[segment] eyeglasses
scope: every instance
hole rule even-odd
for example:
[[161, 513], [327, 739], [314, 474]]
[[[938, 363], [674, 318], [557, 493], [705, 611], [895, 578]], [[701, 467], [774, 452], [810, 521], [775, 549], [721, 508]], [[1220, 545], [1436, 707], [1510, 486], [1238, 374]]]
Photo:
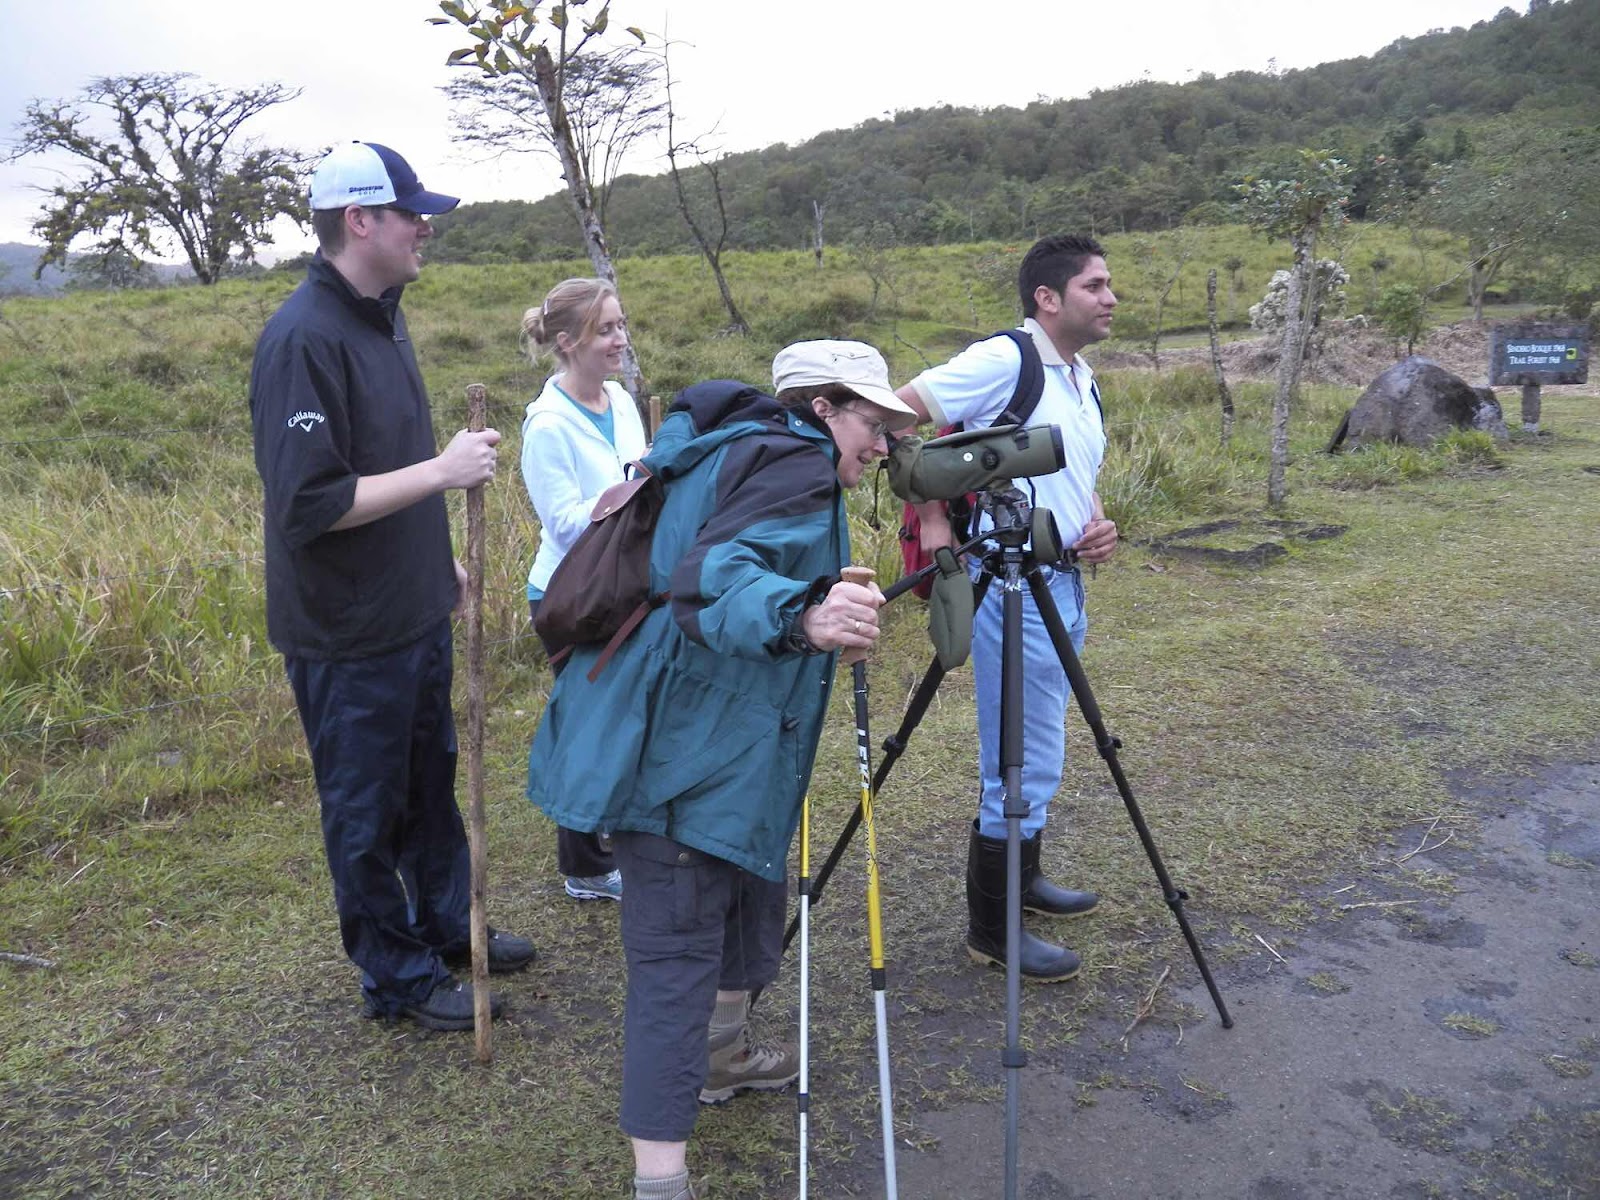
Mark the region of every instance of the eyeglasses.
[[381, 211], [395, 213], [404, 217], [413, 225], [420, 225], [428, 220], [428, 216], [391, 204], [373, 206]]
[[836, 410], [851, 414], [865, 422], [874, 442], [881, 438], [886, 440], [890, 430], [890, 426], [886, 421], [871, 421], [863, 411], [851, 407], [841, 406], [836, 406]]

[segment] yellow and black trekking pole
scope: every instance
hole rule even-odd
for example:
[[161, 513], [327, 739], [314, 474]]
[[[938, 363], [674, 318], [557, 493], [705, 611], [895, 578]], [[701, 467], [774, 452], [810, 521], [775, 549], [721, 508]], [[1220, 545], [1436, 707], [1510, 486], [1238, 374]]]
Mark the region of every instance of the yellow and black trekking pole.
[[[854, 690], [857, 750], [861, 787], [860, 809], [866, 834], [867, 860], [867, 909], [872, 988], [874, 992], [879, 1078], [884, 1146], [884, 1167], [887, 1200], [897, 1200], [893, 1114], [886, 1002], [886, 973], [882, 930], [880, 885], [873, 810], [873, 786], [871, 773], [869, 719], [865, 651], [848, 652], [844, 657], [851, 662]], [[845, 581], [870, 586], [875, 572], [870, 568], [846, 566], [840, 574]]]
[[798, 884], [800, 933], [799, 1072], [797, 1100], [799, 1139], [799, 1200], [808, 1200], [809, 1036], [809, 965], [810, 851], [810, 808], [808, 795], [803, 797], [800, 825], [800, 847]]

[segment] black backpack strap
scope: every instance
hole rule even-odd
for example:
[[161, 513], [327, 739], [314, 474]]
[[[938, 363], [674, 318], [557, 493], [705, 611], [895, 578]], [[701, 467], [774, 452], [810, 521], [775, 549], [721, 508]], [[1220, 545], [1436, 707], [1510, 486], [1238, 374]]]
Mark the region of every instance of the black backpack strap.
[[1006, 408], [992, 425], [1026, 425], [1036, 409], [1044, 390], [1044, 374], [1042, 361], [1032, 335], [1025, 330], [1007, 329], [992, 336], [1009, 338], [1017, 347], [1021, 356], [1021, 363], [1014, 393]]
[[1102, 425], [1104, 427], [1105, 417], [1103, 405], [1097, 381], [1091, 378], [1090, 389], [1090, 395], [1096, 405]]

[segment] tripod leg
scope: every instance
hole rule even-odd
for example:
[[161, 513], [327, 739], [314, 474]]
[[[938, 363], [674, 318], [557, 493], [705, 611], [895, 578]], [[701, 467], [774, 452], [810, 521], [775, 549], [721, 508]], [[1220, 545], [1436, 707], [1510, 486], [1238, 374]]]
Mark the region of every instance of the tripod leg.
[[1187, 893], [1175, 887], [1168, 874], [1118, 759], [1119, 740], [1109, 733], [1053, 596], [1036, 566], [1028, 572], [1028, 581], [1036, 606], [1042, 617], [1080, 710], [1094, 737], [1097, 750], [1105, 761], [1133, 825], [1160, 883], [1166, 903], [1174, 916], [1225, 1028], [1233, 1028], [1233, 1021], [1213, 979], [1201, 947], [1189, 924], [1183, 906]]
[[1021, 824], [1029, 809], [1022, 790], [1024, 736], [1021, 583], [1016, 562], [1008, 561], [1003, 597], [1000, 756], [1000, 772], [1004, 785], [1004, 814], [1006, 825], [1006, 984], [1005, 1041], [1001, 1061], [1006, 1074], [1004, 1196], [1009, 1200], [1018, 1196], [1019, 1169], [1020, 1071], [1027, 1063], [1020, 1042], [1021, 941]]
[[[945, 674], [936, 657], [930, 666], [912, 696], [901, 724], [895, 733], [883, 742], [884, 757], [873, 776], [872, 785], [874, 796], [880, 790], [894, 766], [905, 751], [911, 737], [930, 706]], [[820, 902], [822, 891], [861, 823], [863, 812], [858, 804], [812, 883], [811, 894], [813, 902]], [[974, 604], [980, 606], [993, 576], [984, 570], [974, 585]], [[797, 933], [798, 919], [796, 915], [787, 928], [783, 944], [783, 953], [787, 951]]]

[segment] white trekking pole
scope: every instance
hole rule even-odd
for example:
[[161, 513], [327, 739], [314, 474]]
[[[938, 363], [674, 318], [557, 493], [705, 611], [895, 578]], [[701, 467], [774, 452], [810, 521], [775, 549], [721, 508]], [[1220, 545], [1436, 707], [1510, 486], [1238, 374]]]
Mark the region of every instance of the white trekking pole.
[[799, 1139], [799, 1160], [800, 1200], [808, 1199], [808, 1120], [809, 1098], [809, 988], [810, 834], [810, 808], [808, 795], [803, 798], [800, 826], [800, 860], [798, 886], [800, 926], [799, 1076], [797, 1100]]

